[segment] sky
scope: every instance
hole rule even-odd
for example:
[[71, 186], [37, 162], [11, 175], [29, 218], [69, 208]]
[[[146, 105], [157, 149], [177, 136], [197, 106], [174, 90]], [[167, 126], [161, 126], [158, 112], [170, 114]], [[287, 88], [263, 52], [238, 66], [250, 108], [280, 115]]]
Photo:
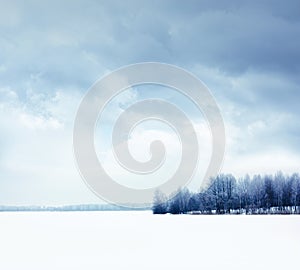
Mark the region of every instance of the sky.
[[[0, 190], [0, 204], [14, 204], [18, 205], [43, 204], [99, 203], [103, 202], [89, 190], [80, 177], [73, 155], [72, 134], [76, 112], [82, 98], [94, 82], [108, 73], [125, 65], [150, 61], [167, 63], [179, 66], [194, 74], [208, 86], [220, 108], [226, 128], [226, 151], [221, 172], [241, 177], [247, 173], [251, 175], [258, 173], [275, 173], [280, 170], [286, 173], [300, 172], [300, 105], [300, 5], [299, 1], [148, 1], [16, 1], [0, 0]], [[111, 150], [110, 139], [113, 124], [122, 111], [139, 100], [150, 98], [160, 98], [174, 103], [186, 112], [196, 127], [201, 153], [199, 168], [190, 185], [195, 189], [199, 187], [210, 153], [210, 133], [204, 118], [193, 104], [174, 90], [158, 86], [141, 86], [127, 89], [108, 105], [95, 131], [95, 143], [98, 157], [117, 182], [136, 187], [141, 183], [140, 179], [118, 168]], [[144, 182], [145, 186], [161, 184], [180, 160], [178, 138], [170, 128], [151, 121], [135, 128], [130, 141], [133, 156], [141, 160], [147, 160], [149, 143], [155, 137], [164, 141], [168, 152], [165, 165], [158, 175], [149, 176]]]

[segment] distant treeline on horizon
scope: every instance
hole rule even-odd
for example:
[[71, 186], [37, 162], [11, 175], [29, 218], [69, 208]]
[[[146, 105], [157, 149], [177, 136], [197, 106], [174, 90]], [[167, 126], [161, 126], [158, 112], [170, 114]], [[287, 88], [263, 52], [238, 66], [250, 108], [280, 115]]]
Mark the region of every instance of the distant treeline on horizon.
[[143, 210], [149, 210], [149, 208], [143, 207], [136, 208], [133, 204], [132, 207], [125, 207], [109, 204], [81, 204], [79, 205], [73, 205], [51, 206], [35, 206], [37, 205], [29, 206], [20, 206], [4, 205], [0, 205], [0, 212], [10, 212], [25, 211], [23, 212], [30, 211], [38, 211], [36, 212], [43, 211], [125, 211], [136, 210], [134, 211]]
[[281, 171], [273, 175], [256, 175], [251, 178], [249, 175], [239, 179], [230, 174], [222, 174], [212, 179], [210, 184], [207, 189], [199, 192], [191, 192], [186, 188], [177, 191], [175, 195], [168, 198], [161, 192], [158, 189], [155, 194], [152, 209], [154, 214], [164, 214], [168, 213], [175, 214], [300, 214], [300, 178], [299, 174], [295, 173], [291, 175], [284, 175]]

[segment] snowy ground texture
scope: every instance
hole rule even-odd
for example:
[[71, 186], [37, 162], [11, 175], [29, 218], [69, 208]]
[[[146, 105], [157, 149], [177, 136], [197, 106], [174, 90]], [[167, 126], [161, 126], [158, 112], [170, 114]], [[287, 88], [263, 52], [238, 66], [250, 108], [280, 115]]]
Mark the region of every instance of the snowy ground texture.
[[183, 215], [177, 216], [167, 215], [163, 216], [154, 215], [150, 212], [25, 212], [13, 213], [1, 212], [0, 217], [0, 269], [10, 270], [71, 269], [103, 270], [112, 269], [198, 269], [249, 269], [253, 270], [262, 269], [300, 269], [299, 257], [300, 253], [300, 216], [199, 216]]

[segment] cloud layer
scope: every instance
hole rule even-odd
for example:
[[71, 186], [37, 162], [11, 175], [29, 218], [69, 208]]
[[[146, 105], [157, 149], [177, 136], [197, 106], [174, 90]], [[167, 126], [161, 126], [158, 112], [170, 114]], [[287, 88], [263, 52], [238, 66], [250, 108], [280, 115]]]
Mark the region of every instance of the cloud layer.
[[[239, 1], [121, 1], [36, 1], [11, 1], [1, 0], [0, 5], [0, 147], [0, 204], [34, 204], [43, 203], [52, 204], [100, 201], [89, 191], [80, 179], [73, 161], [72, 146], [72, 129], [76, 109], [83, 95], [96, 79], [121, 66], [144, 61], [159, 61], [178, 65], [197, 75], [211, 90], [220, 106], [225, 121], [227, 137], [227, 151], [222, 171], [241, 175], [245, 173], [270, 173], [281, 169], [285, 172], [299, 171], [300, 129], [299, 114], [300, 84], [300, 1], [250, 1], [246, 3]], [[199, 128], [203, 123], [194, 107], [171, 91], [151, 88], [147, 89], [132, 89], [113, 102], [104, 119], [106, 146], [104, 150], [108, 165], [113, 167], [109, 155], [109, 133], [113, 118], [131, 102], [153, 96], [172, 101], [186, 110]], [[171, 141], [170, 132], [152, 127], [152, 132]], [[135, 136], [139, 145], [146, 129], [141, 129]], [[205, 129], [199, 129], [199, 133], [207, 134]]]

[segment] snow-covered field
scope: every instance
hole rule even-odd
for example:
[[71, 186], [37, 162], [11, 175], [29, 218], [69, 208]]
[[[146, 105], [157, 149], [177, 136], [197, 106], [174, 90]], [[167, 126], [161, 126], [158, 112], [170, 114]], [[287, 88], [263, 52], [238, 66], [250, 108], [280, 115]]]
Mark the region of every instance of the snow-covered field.
[[174, 216], [168, 215], [162, 216], [154, 215], [150, 212], [30, 212], [8, 213], [2, 212], [0, 216], [0, 269], [6, 270], [15, 269], [21, 270], [72, 269], [100, 270], [115, 269], [212, 269], [265, 269], [300, 269], [300, 216], [192, 216], [188, 215]]

